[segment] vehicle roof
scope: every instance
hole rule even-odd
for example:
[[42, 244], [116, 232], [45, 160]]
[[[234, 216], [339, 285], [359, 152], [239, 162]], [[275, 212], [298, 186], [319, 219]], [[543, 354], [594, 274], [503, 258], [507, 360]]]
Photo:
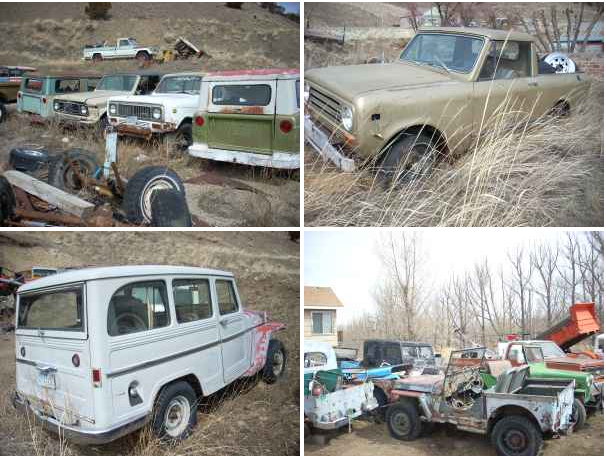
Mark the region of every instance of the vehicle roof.
[[135, 72], [121, 72], [106, 74], [103, 75], [103, 77], [108, 76], [160, 76], [164, 76], [165, 74], [166, 73], [160, 71], [146, 70], [141, 70], [143, 71]]
[[412, 345], [421, 346], [431, 346], [431, 344], [427, 343], [409, 341], [405, 341], [394, 339], [366, 339], [365, 343], [369, 342], [384, 343], [395, 343], [407, 345], [412, 346]]
[[168, 77], [181, 76], [187, 76], [189, 75], [205, 77], [208, 73], [204, 72], [192, 71], [190, 72], [180, 72], [164, 74], [163, 76], [164, 78]]
[[0, 68], [15, 69], [30, 71], [37, 71], [37, 69], [33, 67], [19, 66], [12, 66], [0, 65]]
[[304, 353], [313, 352], [320, 352], [329, 355], [334, 351], [332, 347], [329, 343], [323, 342], [312, 341], [304, 340]]
[[539, 343], [554, 343], [554, 344], [556, 343], [550, 340], [542, 340], [536, 339], [538, 340], [517, 340], [509, 342], [510, 343], [520, 343], [524, 344]]
[[508, 39], [518, 41], [535, 41], [535, 37], [529, 34], [512, 30], [503, 30], [483, 28], [459, 27], [420, 27], [417, 33], [426, 32], [462, 33], [464, 34], [485, 37], [499, 41]]
[[103, 279], [136, 276], [165, 275], [205, 275], [229, 277], [234, 277], [231, 272], [198, 267], [159, 265], [128, 265], [122, 266], [96, 267], [68, 270], [29, 282], [21, 286], [17, 291], [20, 293], [43, 288], [79, 282]]
[[207, 81], [238, 80], [256, 80], [279, 79], [294, 79], [300, 77], [300, 70], [297, 68], [274, 68], [272, 69], [257, 69], [229, 70], [209, 72], [205, 78]]
[[95, 74], [73, 73], [57, 73], [59, 74], [39, 75], [27, 75], [28, 78], [35, 78], [39, 79], [44, 78], [100, 78], [104, 75], [99, 74]]

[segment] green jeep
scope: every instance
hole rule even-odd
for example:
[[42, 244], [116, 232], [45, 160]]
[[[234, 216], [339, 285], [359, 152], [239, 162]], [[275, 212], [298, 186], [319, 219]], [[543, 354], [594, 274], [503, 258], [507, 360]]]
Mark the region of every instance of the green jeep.
[[300, 169], [300, 147], [299, 143], [300, 121], [300, 100], [299, 96], [300, 74], [298, 69], [267, 69], [261, 70], [223, 71], [209, 73], [204, 77], [200, 92], [199, 111], [194, 114], [193, 133], [193, 144], [189, 148], [189, 155], [212, 160], [275, 168], [292, 169]]
[[[548, 368], [545, 363], [541, 347], [537, 346], [524, 345], [518, 358], [522, 364], [528, 364], [530, 371], [530, 376], [534, 379], [552, 379], [575, 380], [575, 401], [573, 407], [573, 422], [575, 431], [585, 424], [588, 409], [598, 408], [602, 405], [603, 391], [603, 383], [594, 382], [594, 376], [584, 372], [555, 369]], [[499, 374], [512, 366], [510, 360], [487, 360], [485, 370], [481, 371], [481, 377], [485, 388], [490, 388], [495, 385]]]

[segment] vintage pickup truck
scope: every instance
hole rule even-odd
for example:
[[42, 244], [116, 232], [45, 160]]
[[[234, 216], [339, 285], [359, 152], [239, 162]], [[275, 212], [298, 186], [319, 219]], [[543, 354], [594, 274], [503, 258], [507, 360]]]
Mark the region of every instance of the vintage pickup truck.
[[212, 160], [274, 168], [293, 169], [300, 169], [299, 137], [300, 129], [299, 85], [300, 74], [298, 69], [260, 69], [254, 70], [220, 71], [208, 73], [203, 80], [199, 100], [199, 111], [194, 115], [193, 136], [193, 143], [189, 148], [189, 155]]
[[199, 105], [200, 89], [204, 73], [178, 73], [165, 75], [151, 94], [147, 95], [126, 95], [109, 98], [107, 108], [110, 124], [115, 127], [119, 135], [142, 137], [148, 139], [153, 135], [168, 134], [174, 134], [174, 139], [180, 149], [185, 149], [192, 144], [192, 118]]
[[[483, 388], [480, 371], [484, 361], [474, 365], [462, 366], [455, 363], [467, 349], [452, 352], [445, 373], [436, 375], [420, 375], [397, 380], [375, 380], [389, 395], [390, 406], [386, 413], [386, 423], [392, 437], [406, 441], [414, 440], [420, 435], [424, 425], [430, 423], [450, 423], [460, 430], [489, 435], [498, 454], [509, 456], [520, 455], [533, 456], [539, 454], [543, 441], [543, 435], [567, 434], [571, 428], [574, 380], [547, 380], [530, 377], [528, 366], [522, 366], [505, 371], [499, 377], [495, 387], [488, 389]], [[482, 354], [481, 349], [472, 349]]]
[[54, 99], [53, 108], [58, 121], [79, 126], [97, 127], [99, 132], [103, 133], [109, 124], [107, 113], [107, 102], [110, 97], [131, 94], [143, 95], [151, 93], [156, 87], [162, 77], [161, 73], [150, 71], [143, 72], [106, 75], [101, 78], [94, 91], [63, 95]]
[[94, 91], [101, 76], [89, 75], [65, 74], [59, 75], [35, 76], [23, 77], [17, 100], [17, 112], [30, 114], [33, 121], [43, 121], [53, 118], [54, 112], [52, 107], [55, 97], [59, 97], [75, 93]]
[[398, 61], [391, 63], [318, 68], [306, 71], [304, 93], [306, 101], [305, 139], [316, 151], [344, 170], [354, 170], [358, 164], [377, 166], [381, 175], [388, 179], [408, 179], [427, 174], [439, 159], [451, 153], [459, 153], [468, 149], [477, 135], [494, 125], [495, 114], [506, 110], [512, 115], [512, 125], [516, 120], [537, 118], [549, 112], [562, 113], [576, 107], [588, 92], [590, 82], [583, 73], [540, 73], [535, 37], [524, 33], [476, 28], [442, 28], [421, 28], [402, 52]]
[[0, 124], [6, 119], [7, 115], [6, 104], [14, 103], [17, 99], [23, 76], [29, 72], [34, 72], [37, 70], [31, 67], [11, 66], [0, 66]]
[[151, 59], [160, 53], [159, 47], [141, 47], [134, 38], [119, 38], [116, 42], [116, 46], [110, 46], [106, 43], [85, 47], [83, 50], [83, 60], [87, 60], [100, 61], [106, 59], [128, 59], [135, 58], [144, 61]]

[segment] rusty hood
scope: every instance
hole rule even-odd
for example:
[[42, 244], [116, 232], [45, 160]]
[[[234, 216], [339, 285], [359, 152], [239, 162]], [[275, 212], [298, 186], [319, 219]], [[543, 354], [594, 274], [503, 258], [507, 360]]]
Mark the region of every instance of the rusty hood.
[[130, 94], [130, 92], [124, 91], [114, 91], [96, 90], [94, 91], [70, 94], [63, 95], [57, 98], [57, 100], [64, 100], [68, 101], [81, 103], [85, 103], [89, 106], [100, 106], [105, 105], [108, 99], [113, 96], [117, 96]]
[[381, 90], [401, 90], [423, 88], [429, 88], [433, 86], [447, 84], [455, 84], [459, 81], [455, 76], [445, 70], [425, 65], [419, 65], [403, 61], [386, 64], [371, 64], [317, 68], [305, 72], [306, 81], [324, 88], [348, 101], [352, 101], [355, 97], [365, 93]]
[[603, 373], [604, 364], [604, 360], [578, 357], [579, 358], [563, 357], [545, 359], [545, 364], [547, 368], [554, 369], [578, 371], [592, 371], [596, 369], [601, 369]]

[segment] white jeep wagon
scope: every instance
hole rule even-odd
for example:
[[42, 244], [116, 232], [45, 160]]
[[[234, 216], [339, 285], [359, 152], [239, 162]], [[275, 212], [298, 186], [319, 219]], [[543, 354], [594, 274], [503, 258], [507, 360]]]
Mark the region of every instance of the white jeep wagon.
[[154, 433], [165, 440], [186, 438], [195, 424], [198, 400], [224, 387], [238, 378], [260, 374], [266, 383], [275, 383], [285, 370], [286, 353], [281, 342], [273, 338], [273, 332], [285, 328], [285, 324], [268, 321], [264, 313], [243, 310], [233, 275], [228, 272], [201, 268], [166, 266], [122, 266], [70, 270], [30, 282], [20, 287], [17, 295], [15, 408], [29, 409], [51, 430], [58, 431], [75, 442], [93, 444], [107, 443], [151, 422]]

